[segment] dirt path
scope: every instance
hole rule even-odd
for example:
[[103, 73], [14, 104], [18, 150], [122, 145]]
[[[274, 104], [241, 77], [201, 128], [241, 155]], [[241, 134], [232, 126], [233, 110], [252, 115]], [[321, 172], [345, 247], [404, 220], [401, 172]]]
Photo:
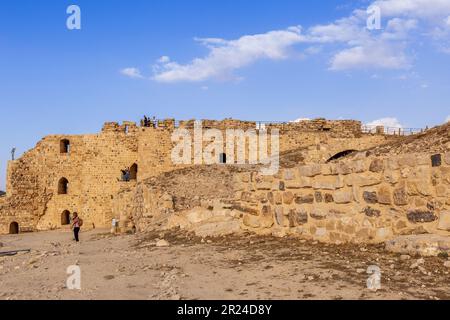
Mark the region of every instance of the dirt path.
[[[241, 237], [228, 237], [217, 239], [202, 239], [180, 232], [112, 236], [100, 230], [82, 233], [82, 243], [74, 243], [69, 232], [59, 231], [24, 234], [16, 236], [0, 236], [1, 250], [32, 249], [31, 253], [24, 253], [9, 257], [0, 257], [0, 299], [176, 299], [222, 299], [229, 300], [252, 299], [450, 299], [450, 270], [444, 267], [444, 258], [427, 258], [423, 261], [384, 252], [383, 246], [330, 246], [293, 239], [281, 239], [248, 235]], [[367, 268], [372, 265], [380, 266], [382, 274], [382, 289], [376, 292], [366, 289]], [[81, 270], [81, 290], [70, 290], [66, 289], [67, 267], [77, 264]], [[170, 243], [170, 247], [155, 247], [158, 239], [164, 238]]]

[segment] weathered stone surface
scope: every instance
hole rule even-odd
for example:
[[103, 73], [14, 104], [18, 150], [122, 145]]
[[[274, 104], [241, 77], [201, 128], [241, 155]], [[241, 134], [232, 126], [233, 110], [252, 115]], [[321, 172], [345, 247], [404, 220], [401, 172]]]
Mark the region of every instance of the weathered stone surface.
[[386, 182], [391, 183], [389, 184], [394, 184], [398, 183], [400, 178], [400, 174], [398, 171], [390, 170], [385, 170], [383, 175]]
[[294, 170], [290, 169], [286, 169], [284, 172], [284, 179], [287, 180], [294, 180], [295, 178], [295, 174]]
[[289, 192], [284, 192], [283, 195], [283, 203], [288, 205], [292, 204], [294, 199], [294, 195], [293, 193], [288, 191]]
[[374, 204], [378, 203], [378, 199], [377, 194], [376, 192], [371, 192], [365, 191], [363, 194], [363, 199], [364, 199], [366, 203], [373, 204]]
[[[234, 204], [232, 207], [233, 210], [236, 210], [253, 215], [259, 215], [259, 211], [257, 207], [251, 207], [246, 205], [238, 204]], [[209, 213], [211, 214], [208, 217], [209, 219], [212, 215], [212, 213]], [[200, 221], [202, 221], [201, 219]]]
[[264, 206], [262, 210], [262, 214], [260, 218], [260, 224], [262, 228], [270, 228], [274, 225], [274, 221], [271, 207], [269, 206]]
[[295, 203], [298, 204], [310, 204], [314, 203], [314, 195], [312, 194], [305, 195], [299, 194], [295, 196]]
[[241, 193], [241, 200], [247, 202], [255, 202], [256, 200], [253, 193], [244, 191], [244, 192]]
[[448, 195], [449, 187], [445, 185], [441, 184], [436, 186], [436, 195], [439, 197], [448, 197]]
[[307, 212], [304, 211], [299, 209], [291, 209], [288, 216], [289, 220], [290, 227], [294, 227], [306, 224], [308, 221], [308, 216]]
[[425, 180], [409, 180], [408, 179], [407, 184], [408, 195], [419, 195], [428, 196], [432, 195], [431, 183]]
[[243, 218], [243, 223], [245, 226], [253, 228], [257, 228], [261, 227], [260, 218], [256, 216], [248, 214], [245, 214]]
[[391, 205], [392, 203], [392, 197], [390, 188], [386, 186], [381, 186], [383, 187], [378, 188], [378, 194], [377, 192], [378, 198], [378, 203], [387, 205]]
[[279, 226], [283, 226], [284, 224], [284, 211], [283, 207], [275, 207], [275, 216], [277, 223]]
[[445, 211], [440, 213], [438, 229], [446, 231], [450, 231], [450, 211]]
[[206, 210], [201, 208], [197, 208], [199, 209], [194, 209], [186, 214], [186, 217], [189, 222], [193, 224], [200, 223], [209, 219], [213, 216], [212, 212], [210, 210]]
[[168, 247], [170, 246], [169, 242], [163, 239], [161, 240], [160, 240], [156, 243], [156, 247]]
[[339, 189], [344, 187], [344, 181], [342, 177], [340, 176], [319, 176], [314, 179], [313, 182], [312, 186], [314, 189], [333, 190]]
[[364, 212], [367, 217], [380, 217], [381, 215], [381, 211], [376, 209], [374, 209], [370, 207], [366, 207], [363, 212]]
[[266, 194], [264, 193], [260, 193], [262, 194], [258, 194], [257, 197], [256, 197], [259, 202], [264, 204], [268, 202], [268, 199]]
[[267, 196], [268, 200], [272, 205], [277, 204], [281, 204], [282, 202], [282, 197], [281, 193], [275, 192], [270, 192], [266, 194], [268, 195]]
[[433, 235], [427, 234], [421, 235], [414, 235], [400, 236], [386, 242], [386, 250], [397, 253], [406, 254], [413, 256], [417, 255], [424, 256], [436, 256], [444, 252], [450, 255], [450, 237], [446, 236]]
[[337, 165], [337, 170], [338, 174], [345, 175], [346, 175], [350, 174], [352, 170], [346, 162], [339, 162]]
[[318, 203], [322, 203], [323, 201], [323, 197], [321, 192], [317, 191], [316, 191], [314, 195], [315, 199], [316, 202]]
[[345, 204], [349, 203], [353, 201], [353, 193], [350, 191], [343, 190], [341, 191], [336, 191], [333, 196], [335, 203], [340, 204]]
[[313, 208], [313, 209], [310, 214], [311, 218], [318, 220], [323, 220], [327, 218], [328, 214], [328, 212], [323, 209], [317, 208]]
[[279, 189], [280, 191], [284, 191], [285, 189], [285, 182], [281, 181], [279, 183]]
[[450, 165], [450, 152], [446, 153], [445, 152], [444, 159], [445, 163], [448, 165]]
[[299, 167], [299, 172], [300, 176], [307, 177], [313, 177], [318, 175], [321, 174], [321, 168], [320, 164], [311, 164], [309, 165], [304, 165]]
[[369, 169], [371, 172], [375, 172], [378, 173], [383, 171], [384, 169], [384, 161], [381, 159], [377, 159], [379, 158], [375, 159], [371, 162]]
[[393, 170], [398, 170], [399, 168], [399, 164], [397, 159], [395, 158], [389, 158], [385, 160], [386, 169]]
[[256, 183], [256, 189], [259, 190], [271, 190], [272, 188], [272, 184], [271, 182], [261, 181]]
[[311, 188], [312, 186], [312, 179], [308, 177], [300, 177], [299, 179], [290, 181], [286, 181], [285, 185], [286, 187], [286, 189], [292, 189]]
[[409, 211], [407, 215], [408, 220], [413, 223], [426, 223], [433, 222], [437, 220], [437, 216], [432, 212], [431, 211], [419, 210], [412, 210], [414, 211]]
[[237, 220], [228, 220], [226, 221], [219, 221], [215, 222], [207, 223], [198, 227], [194, 229], [196, 236], [201, 237], [217, 237], [224, 236], [232, 234], [237, 234], [241, 232], [240, 222]]
[[381, 183], [381, 174], [377, 173], [369, 172], [365, 172], [367, 173], [360, 174], [356, 174], [350, 175], [345, 177], [345, 182], [348, 186], [352, 186], [355, 185], [361, 187], [369, 186], [373, 186]]
[[393, 194], [394, 204], [398, 206], [403, 206], [408, 204], [408, 197], [407, 193], [406, 188], [403, 187], [395, 189]]
[[351, 161], [349, 165], [352, 172], [355, 173], [362, 173], [368, 170], [367, 169], [366, 161], [362, 160], [357, 160], [355, 161]]
[[325, 203], [333, 203], [334, 201], [333, 195], [329, 193], [326, 193], [324, 199], [325, 199]]
[[270, 204], [273, 205], [275, 204], [274, 197], [274, 196], [273, 192], [268, 192], [267, 194], [267, 198]]
[[400, 166], [404, 166], [415, 167], [417, 164], [416, 160], [416, 156], [412, 154], [408, 154], [403, 156], [398, 159], [398, 163]]

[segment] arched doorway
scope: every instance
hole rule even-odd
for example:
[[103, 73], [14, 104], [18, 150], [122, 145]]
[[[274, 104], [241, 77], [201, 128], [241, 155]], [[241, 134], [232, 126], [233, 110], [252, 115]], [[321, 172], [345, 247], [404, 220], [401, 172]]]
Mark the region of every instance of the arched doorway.
[[138, 169], [138, 165], [136, 163], [132, 165], [130, 169], [130, 180], [137, 180]]
[[65, 178], [61, 178], [58, 183], [58, 194], [68, 194], [68, 190], [69, 184], [68, 180]]
[[66, 211], [62, 212], [61, 217], [61, 224], [62, 226], [66, 225], [70, 225], [70, 212], [68, 210], [64, 210]]
[[347, 150], [340, 152], [331, 157], [327, 160], [327, 163], [331, 162], [331, 161], [339, 159], [345, 157], [350, 154], [355, 152], [358, 150]]
[[9, 227], [9, 234], [19, 234], [20, 229], [19, 228], [19, 224], [16, 222], [12, 222]]

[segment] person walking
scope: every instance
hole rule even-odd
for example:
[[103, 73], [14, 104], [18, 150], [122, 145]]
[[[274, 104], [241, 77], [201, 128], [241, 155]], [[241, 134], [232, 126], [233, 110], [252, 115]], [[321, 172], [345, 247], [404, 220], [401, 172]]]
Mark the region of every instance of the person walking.
[[80, 217], [79, 219], [78, 213], [74, 212], [73, 214], [72, 227], [74, 233], [74, 237], [76, 242], [79, 242], [79, 235], [80, 229], [83, 223], [82, 219]]

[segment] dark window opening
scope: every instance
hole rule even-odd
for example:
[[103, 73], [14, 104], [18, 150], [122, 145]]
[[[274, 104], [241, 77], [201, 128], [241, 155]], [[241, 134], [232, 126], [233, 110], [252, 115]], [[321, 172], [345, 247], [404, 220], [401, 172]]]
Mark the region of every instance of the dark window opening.
[[70, 141], [66, 139], [64, 139], [60, 141], [60, 153], [61, 153], [65, 154], [70, 153]]
[[225, 153], [221, 153], [219, 157], [219, 163], [222, 164], [226, 164], [227, 162], [227, 157]]
[[70, 223], [70, 212], [67, 210], [65, 210], [61, 215], [61, 225], [69, 225]]
[[332, 161], [335, 160], [345, 157], [357, 151], [355, 150], [346, 150], [341, 152], [340, 152], [336, 154], [327, 160], [327, 163]]
[[130, 180], [137, 180], [138, 169], [138, 165], [137, 164], [133, 164], [130, 169], [129, 176], [130, 176]]
[[16, 222], [12, 222], [9, 227], [9, 234], [19, 234], [19, 224]]
[[432, 167], [438, 167], [442, 165], [442, 158], [441, 154], [435, 154], [437, 155], [432, 155], [431, 157]]
[[69, 183], [67, 179], [66, 178], [62, 178], [59, 180], [58, 187], [58, 194], [68, 194], [69, 188]]

